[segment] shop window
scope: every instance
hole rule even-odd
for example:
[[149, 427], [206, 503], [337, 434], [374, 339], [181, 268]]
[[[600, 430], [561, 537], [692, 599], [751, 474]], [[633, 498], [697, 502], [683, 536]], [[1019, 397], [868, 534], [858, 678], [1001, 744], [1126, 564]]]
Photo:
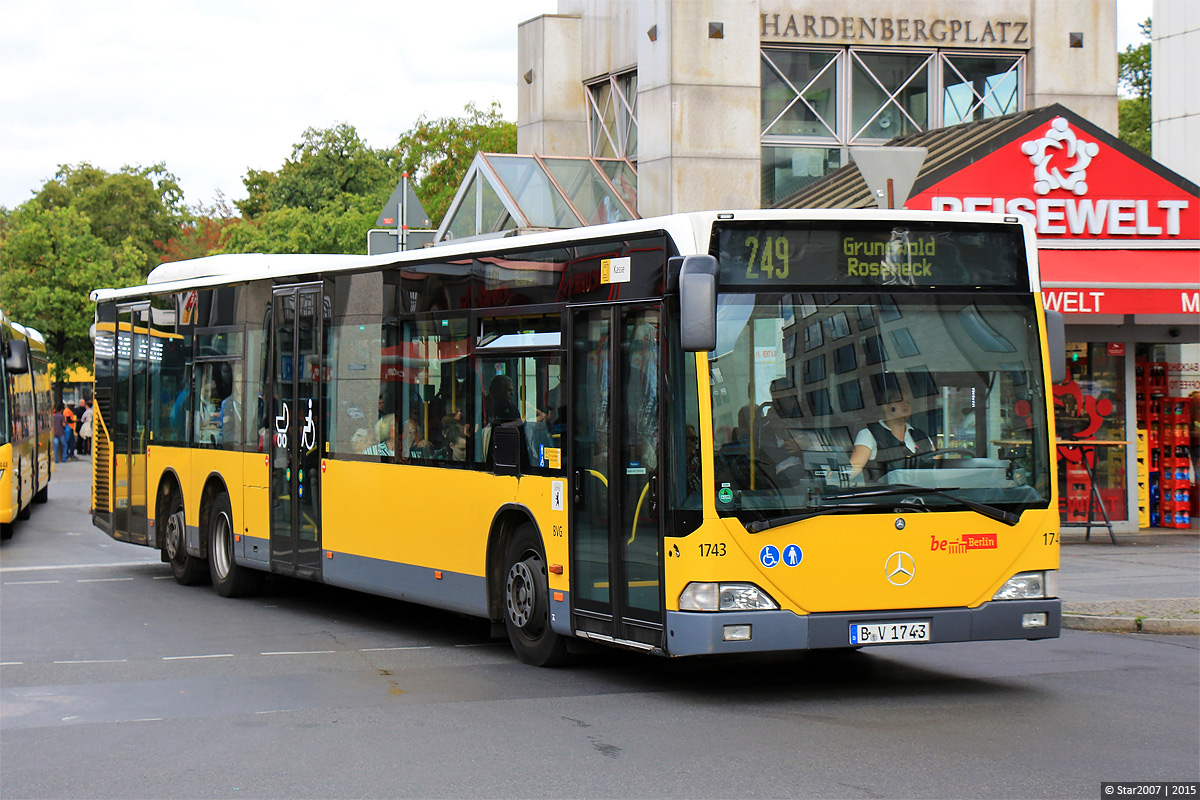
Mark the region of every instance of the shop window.
[[[1060, 508], [1065, 522], [1086, 522], [1093, 484], [1111, 520], [1128, 520], [1127, 489], [1125, 407], [1125, 355], [1109, 355], [1107, 343], [1076, 343], [1067, 343], [1068, 380], [1053, 387], [1056, 431], [1059, 442], [1058, 461], [1060, 487]], [[1093, 511], [1093, 518], [1100, 519], [1099, 511]]]

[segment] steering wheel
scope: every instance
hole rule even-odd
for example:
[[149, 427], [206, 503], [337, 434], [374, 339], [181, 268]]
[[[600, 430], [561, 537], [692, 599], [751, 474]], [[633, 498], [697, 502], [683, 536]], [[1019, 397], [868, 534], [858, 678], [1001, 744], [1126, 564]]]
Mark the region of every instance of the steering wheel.
[[969, 458], [977, 457], [974, 451], [963, 448], [940, 448], [929, 451], [920, 452], [907, 457], [916, 463], [926, 459], [931, 459], [947, 455], [958, 455]]

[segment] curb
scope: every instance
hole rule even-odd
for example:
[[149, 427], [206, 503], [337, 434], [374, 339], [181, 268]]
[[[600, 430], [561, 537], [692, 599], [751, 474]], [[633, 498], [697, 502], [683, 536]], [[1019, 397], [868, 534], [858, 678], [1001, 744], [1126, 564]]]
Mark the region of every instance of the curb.
[[1103, 616], [1063, 613], [1061, 628], [1091, 631], [1103, 631], [1107, 632], [1200, 635], [1200, 619], [1168, 619], [1149, 617]]

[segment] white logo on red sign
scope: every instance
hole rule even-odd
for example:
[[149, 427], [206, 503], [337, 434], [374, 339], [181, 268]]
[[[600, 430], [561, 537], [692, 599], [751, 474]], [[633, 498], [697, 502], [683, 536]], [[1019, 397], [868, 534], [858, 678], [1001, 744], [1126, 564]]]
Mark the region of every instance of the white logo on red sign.
[[[1045, 195], [1055, 189], [1069, 190], [1079, 197], [1087, 193], [1088, 187], [1086, 180], [1086, 170], [1092, 160], [1100, 152], [1099, 144], [1080, 139], [1064, 117], [1056, 117], [1041, 138], [1026, 141], [1021, 144], [1021, 152], [1027, 155], [1034, 168], [1035, 181], [1033, 187], [1036, 194]], [[1062, 170], [1052, 164], [1056, 161], [1063, 166]], [[1073, 159], [1069, 166], [1066, 159]]]

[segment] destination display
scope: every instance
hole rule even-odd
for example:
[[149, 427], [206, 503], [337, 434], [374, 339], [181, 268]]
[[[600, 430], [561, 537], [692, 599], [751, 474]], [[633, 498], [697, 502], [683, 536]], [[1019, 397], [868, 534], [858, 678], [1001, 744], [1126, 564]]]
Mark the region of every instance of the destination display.
[[905, 289], [910, 288], [976, 288], [1029, 289], [1029, 281], [1022, 231], [1015, 226], [999, 225], [831, 221], [788, 224], [779, 226], [731, 223], [714, 229], [714, 254], [720, 264], [720, 288], [739, 287], [769, 289], [803, 286]]

